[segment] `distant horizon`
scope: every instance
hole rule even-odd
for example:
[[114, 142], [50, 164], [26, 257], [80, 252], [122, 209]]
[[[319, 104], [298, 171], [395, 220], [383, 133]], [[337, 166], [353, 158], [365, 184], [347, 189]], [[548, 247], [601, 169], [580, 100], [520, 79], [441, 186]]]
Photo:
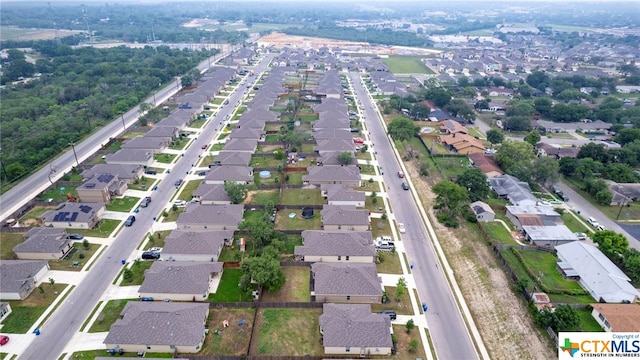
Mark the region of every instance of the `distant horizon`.
[[[2, 2], [5, 4], [16, 3], [31, 3], [35, 4], [50, 3], [63, 3], [70, 4], [81, 3], [87, 5], [97, 5], [125, 3], [147, 4], [160, 3], [172, 3], [195, 2], [205, 3], [208, 2], [258, 2], [267, 3], [271, 2], [280, 3], [301, 3], [296, 0], [120, 0], [113, 2], [98, 3], [90, 0], [50, 0], [46, 1], [38, 0], [11, 0]], [[463, 3], [467, 2], [472, 3], [491, 3], [495, 2], [510, 3], [514, 5], [526, 6], [533, 2], [540, 3], [571, 3], [575, 2], [584, 3], [635, 3], [640, 12], [640, 3], [636, 0], [525, 0], [527, 1], [519, 0], [447, 0], [447, 2]], [[390, 3], [413, 2], [420, 2], [424, 3], [424, 0], [355, 0], [349, 2], [354, 4], [369, 3]], [[323, 3], [329, 2], [334, 3], [343, 3], [345, 0], [305, 0], [306, 3], [312, 2]], [[444, 3], [439, 6], [447, 6]]]

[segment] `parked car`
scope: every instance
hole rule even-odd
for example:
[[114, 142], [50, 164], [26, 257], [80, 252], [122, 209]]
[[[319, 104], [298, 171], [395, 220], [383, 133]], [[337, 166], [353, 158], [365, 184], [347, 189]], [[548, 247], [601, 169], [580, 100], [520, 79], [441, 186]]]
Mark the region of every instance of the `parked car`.
[[160, 259], [160, 255], [161, 256], [159, 252], [148, 251], [144, 251], [146, 252], [143, 252], [141, 258], [144, 260], [156, 260]]
[[182, 184], [183, 180], [182, 179], [178, 179], [177, 181], [176, 179], [175, 186], [178, 187]]
[[9, 336], [5, 335], [1, 335], [3, 336], [0, 336], [0, 346], [2, 345], [6, 345], [9, 341], [10, 340]]
[[158, 174], [157, 173], [157, 171], [153, 169], [147, 169], [146, 171], [145, 169], [145, 174], [154, 175]]
[[402, 223], [398, 223], [398, 228], [400, 233], [404, 233], [406, 232], [405, 225]]
[[596, 221], [593, 217], [589, 217], [587, 220], [589, 224], [591, 224], [594, 228], [598, 228], [599, 225], [600, 227], [600, 225], [597, 220]]
[[382, 236], [377, 238], [375, 244], [376, 250], [380, 250], [389, 251], [396, 247], [395, 246], [395, 245], [391, 238], [387, 236]]
[[409, 190], [409, 187], [407, 183], [406, 182], [402, 182], [402, 188], [405, 190]]
[[385, 311], [380, 311], [379, 314], [385, 315], [389, 316], [390, 320], [396, 320], [397, 316], [396, 312], [392, 310], [383, 310]]
[[173, 203], [173, 205], [176, 205], [178, 207], [185, 207], [187, 203], [185, 200], [174, 200]]
[[130, 215], [126, 220], [124, 224], [126, 227], [132, 226], [136, 219], [135, 216], [131, 215]]
[[397, 174], [399, 178], [404, 178], [405, 174], [401, 171], [397, 171], [399, 172]]
[[147, 251], [161, 253], [163, 249], [162, 247], [152, 247]]
[[573, 234], [580, 240], [585, 240], [587, 239], [587, 235], [585, 233], [577, 232]]
[[141, 202], [140, 207], [146, 208], [149, 204], [151, 201], [151, 197], [144, 197], [142, 201]]
[[607, 230], [606, 227], [605, 227], [602, 225], [597, 225], [596, 228], [599, 231], [603, 231]]
[[563, 194], [558, 195], [560, 196], [562, 200], [566, 202], [570, 200], [568, 196], [567, 195], [562, 193]]
[[81, 234], [75, 233], [71, 233], [67, 235], [67, 238], [73, 240], [81, 240], [85, 237]]

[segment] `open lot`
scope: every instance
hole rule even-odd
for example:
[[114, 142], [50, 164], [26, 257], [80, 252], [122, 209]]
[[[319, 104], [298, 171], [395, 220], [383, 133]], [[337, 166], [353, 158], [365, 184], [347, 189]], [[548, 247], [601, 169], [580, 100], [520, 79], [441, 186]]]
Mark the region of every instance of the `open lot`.
[[[252, 330], [254, 325], [255, 309], [245, 308], [211, 308], [209, 313], [208, 326], [209, 331], [206, 337], [203, 349], [198, 355], [210, 355], [208, 354], [241, 356], [247, 354]], [[229, 322], [229, 327], [222, 326], [225, 320]]]
[[322, 313], [322, 309], [299, 309], [260, 309], [257, 314], [256, 321], [256, 325], [259, 330], [257, 338], [255, 352], [252, 345], [251, 353], [262, 355], [276, 355], [303, 356], [307, 354], [314, 356], [321, 356], [324, 354], [319, 329], [319, 318]]
[[434, 73], [420, 60], [424, 57], [422, 56], [396, 56], [392, 55], [387, 58], [383, 59], [383, 61], [388, 67], [390, 72], [396, 74], [418, 73], [423, 74], [430, 74]]

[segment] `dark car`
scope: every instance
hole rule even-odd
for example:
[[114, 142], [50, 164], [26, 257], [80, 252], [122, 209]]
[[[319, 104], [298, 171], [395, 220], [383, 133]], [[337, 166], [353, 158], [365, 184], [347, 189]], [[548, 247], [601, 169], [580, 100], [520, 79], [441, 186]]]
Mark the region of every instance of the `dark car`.
[[81, 240], [85, 237], [81, 234], [76, 233], [72, 233], [67, 235], [67, 238], [73, 240]]
[[156, 175], [157, 173], [158, 172], [154, 169], [148, 169], [144, 171], [146, 172], [144, 173], [151, 175]]
[[8, 343], [10, 339], [9, 336], [5, 335], [1, 335], [3, 336], [0, 336], [0, 345], [4, 345]]
[[397, 316], [396, 312], [392, 310], [385, 310], [378, 313], [380, 314], [389, 316], [391, 320], [396, 320]]
[[151, 197], [145, 197], [141, 202], [140, 207], [146, 208], [149, 204], [151, 201]]
[[161, 256], [159, 252], [147, 251], [146, 251], [142, 253], [141, 258], [145, 260], [158, 260], [160, 257]]
[[176, 179], [175, 186], [178, 187], [182, 184], [183, 179], [182, 181], [182, 179], [178, 179], [177, 181]]
[[407, 183], [406, 182], [402, 182], [402, 188], [405, 190], [409, 190], [409, 187]]
[[132, 224], [135, 222], [136, 219], [135, 216], [131, 215], [126, 219], [126, 220], [124, 225], [128, 227], [133, 225]]

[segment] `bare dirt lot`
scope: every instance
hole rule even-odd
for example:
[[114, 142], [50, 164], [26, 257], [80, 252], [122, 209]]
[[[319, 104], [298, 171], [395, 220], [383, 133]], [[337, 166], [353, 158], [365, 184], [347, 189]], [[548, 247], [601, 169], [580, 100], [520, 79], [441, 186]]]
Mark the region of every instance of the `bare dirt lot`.
[[57, 37], [64, 37], [72, 35], [77, 33], [81, 33], [83, 31], [76, 31], [66, 30], [58, 29], [60, 30], [50, 29], [31, 29], [11, 27], [2, 27], [2, 35], [3, 39], [8, 40], [42, 40], [53, 39]]
[[[535, 327], [522, 298], [513, 293], [511, 281], [507, 277], [492, 253], [489, 247], [472, 227], [463, 227], [459, 229], [449, 229], [432, 220], [450, 266], [454, 269], [456, 278], [488, 351], [492, 359], [550, 359], [556, 356], [550, 340]], [[426, 178], [418, 175], [418, 161], [413, 161], [407, 168], [414, 185], [421, 197], [425, 209], [431, 209], [432, 201], [435, 197]], [[429, 210], [432, 219], [436, 219], [431, 210]]]

